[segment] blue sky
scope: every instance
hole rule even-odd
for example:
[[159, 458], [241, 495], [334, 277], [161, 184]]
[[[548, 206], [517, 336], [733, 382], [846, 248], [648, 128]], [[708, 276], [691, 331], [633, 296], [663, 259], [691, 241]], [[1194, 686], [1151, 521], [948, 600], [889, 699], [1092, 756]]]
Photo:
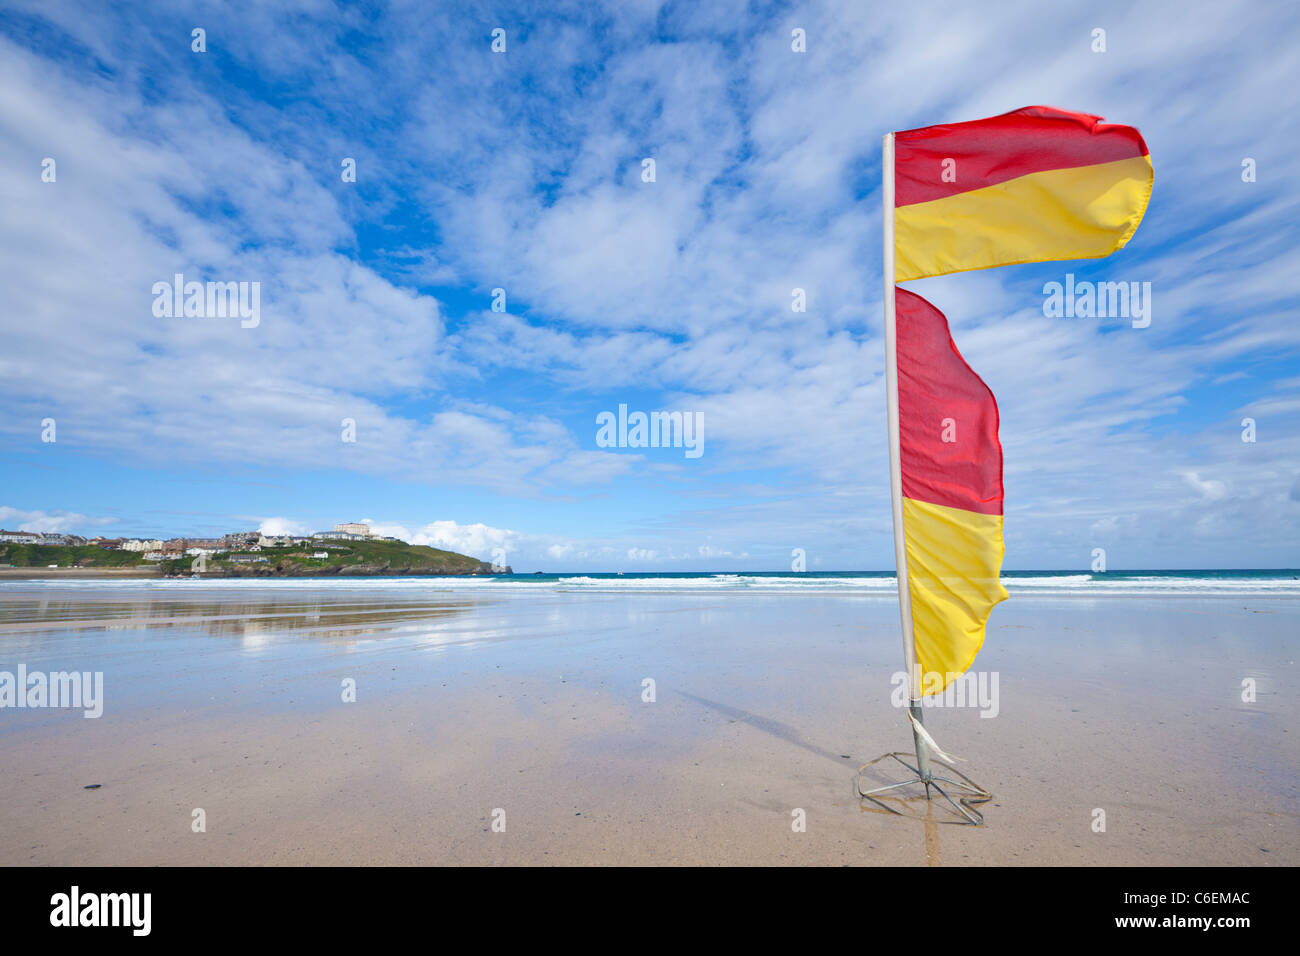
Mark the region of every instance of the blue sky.
[[[880, 137], [885, 131], [983, 117], [1034, 103], [1096, 113], [1144, 132], [1157, 174], [1152, 204], [1133, 242], [1107, 260], [1022, 266], [911, 283], [948, 315], [958, 347], [999, 398], [1005, 454], [1007, 568], [1087, 568], [1097, 546], [1113, 568], [1300, 566], [1300, 323], [1296, 323], [1299, 15], [1284, 4], [937, 5], [658, 3], [507, 5], [139, 4], [117, 11], [98, 4], [9, 2], [0, 14], [0, 328], [0, 526], [122, 535], [209, 534], [249, 527], [311, 531], [362, 518], [405, 538], [489, 557], [500, 546], [516, 570], [785, 570], [802, 547], [811, 570], [892, 568], [880, 311]], [[1065, 277], [1152, 283], [1152, 325], [1139, 330], [1123, 319], [1045, 318], [1043, 286]], [[261, 283], [261, 320], [154, 317], [152, 285], [174, 275]], [[597, 447], [596, 415], [619, 408], [700, 413], [705, 452]], [[806, 289], [807, 312], [791, 312], [791, 289]], [[205, 29], [207, 53], [192, 52], [192, 28]], [[356, 443], [341, 441], [342, 419], [356, 420]], [[807, 53], [791, 51], [793, 29], [807, 32]], [[356, 159], [356, 183], [341, 179], [343, 158]], [[1241, 441], [1245, 417], [1256, 419], [1256, 442]], [[41, 181], [44, 158], [56, 159], [56, 181]], [[1242, 182], [1244, 158], [1256, 160], [1257, 181]], [[506, 312], [490, 309], [495, 288], [506, 290]], [[656, 160], [655, 182], [641, 181], [645, 157]], [[491, 52], [496, 27], [505, 30], [506, 52]], [[1106, 30], [1106, 52], [1092, 51], [1095, 28]], [[49, 417], [58, 440], [40, 440]]]

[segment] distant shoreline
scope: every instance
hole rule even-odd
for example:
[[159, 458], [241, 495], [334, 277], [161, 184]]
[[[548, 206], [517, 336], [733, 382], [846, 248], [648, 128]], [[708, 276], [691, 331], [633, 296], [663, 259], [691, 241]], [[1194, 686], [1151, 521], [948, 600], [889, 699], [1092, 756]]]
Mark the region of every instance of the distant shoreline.
[[512, 571], [467, 555], [423, 545], [411, 545], [391, 538], [351, 538], [342, 543], [330, 539], [301, 549], [233, 542], [227, 551], [196, 547], [184, 551], [147, 554], [94, 545], [0, 544], [0, 580], [27, 579], [37, 580], [150, 579], [189, 577], [210, 578], [291, 578], [368, 577], [402, 575], [446, 576], [502, 574]]
[[56, 568], [40, 567], [16, 567], [12, 568], [0, 568], [0, 579], [25, 579], [48, 578], [133, 578], [152, 579], [163, 577], [159, 568], [152, 569], [140, 567], [120, 568], [87, 568], [65, 567]]
[[136, 566], [127, 568], [30, 567], [14, 568], [0, 568], [0, 579], [8, 580], [69, 578], [86, 579], [210, 580], [223, 579], [261, 580], [268, 579], [321, 579], [410, 576], [429, 577], [496, 577], [508, 572], [402, 569], [364, 570], [346, 568], [342, 571], [334, 569], [317, 572], [278, 573], [261, 570], [246, 572], [210, 571], [199, 574], [164, 575], [160, 568]]

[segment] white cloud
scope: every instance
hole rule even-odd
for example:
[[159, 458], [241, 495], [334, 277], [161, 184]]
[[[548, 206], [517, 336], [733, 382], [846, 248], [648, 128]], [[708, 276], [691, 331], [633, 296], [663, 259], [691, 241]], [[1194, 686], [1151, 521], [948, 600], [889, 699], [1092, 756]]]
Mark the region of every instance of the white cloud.
[[258, 526], [260, 533], [269, 536], [282, 536], [286, 535], [301, 536], [309, 535], [320, 529], [314, 529], [305, 523], [282, 517], [269, 517], [260, 519]]
[[8, 530], [20, 530], [53, 533], [77, 533], [87, 529], [106, 528], [118, 523], [118, 519], [109, 517], [93, 517], [82, 514], [67, 512], [28, 511], [7, 506], [0, 506], [0, 527], [4, 527]]
[[1214, 479], [1202, 479], [1198, 472], [1192, 471], [1182, 472], [1182, 476], [1188, 485], [1198, 492], [1201, 497], [1211, 501], [1223, 498], [1227, 492], [1227, 487], [1223, 481]]
[[425, 545], [467, 554], [487, 560], [491, 558], [495, 549], [504, 549], [508, 560], [510, 552], [519, 540], [517, 533], [509, 530], [490, 527], [481, 523], [463, 525], [451, 520], [441, 520], [432, 522], [415, 531], [410, 539], [411, 543]]

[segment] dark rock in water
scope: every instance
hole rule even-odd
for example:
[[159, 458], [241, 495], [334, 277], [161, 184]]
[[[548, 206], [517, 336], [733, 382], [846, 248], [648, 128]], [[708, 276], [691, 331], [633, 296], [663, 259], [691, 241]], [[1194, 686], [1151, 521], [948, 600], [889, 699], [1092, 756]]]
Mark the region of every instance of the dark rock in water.
[[82, 788], [89, 790], [98, 789], [103, 785], [99, 784], [92, 784], [90, 785], [86, 785]]

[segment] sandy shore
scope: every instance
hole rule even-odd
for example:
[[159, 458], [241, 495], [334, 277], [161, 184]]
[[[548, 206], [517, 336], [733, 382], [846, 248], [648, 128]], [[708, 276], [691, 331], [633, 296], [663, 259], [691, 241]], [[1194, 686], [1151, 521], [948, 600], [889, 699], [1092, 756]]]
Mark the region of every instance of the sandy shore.
[[[1292, 599], [1017, 599], [999, 607], [979, 664], [999, 676], [998, 716], [985, 719], [975, 707], [930, 711], [926, 721], [945, 748], [967, 759], [960, 768], [994, 791], [984, 829], [942, 825], [951, 815], [915, 799], [892, 817], [853, 795], [854, 772], [866, 759], [910, 743], [904, 719], [888, 700], [899, 653], [896, 604], [885, 599], [818, 595], [457, 594], [437, 591], [369, 596], [364, 589], [266, 594], [255, 589], [159, 596], [89, 594], [46, 588], [0, 589], [0, 670], [103, 670], [104, 717], [54, 710], [0, 710], [0, 763], [6, 770], [0, 813], [0, 864], [995, 864], [1296, 865], [1300, 860], [1298, 704], [1285, 690], [1295, 672], [1293, 640], [1300, 603]], [[1255, 703], [1240, 700], [1244, 678], [1258, 682]], [[340, 687], [355, 679], [356, 703], [343, 703]], [[191, 831], [196, 807], [206, 815], [206, 833]], [[805, 833], [790, 826], [798, 809], [807, 817]], [[655, 680], [655, 701], [643, 700], [646, 678]], [[1094, 830], [1097, 809], [1105, 810], [1106, 832]]]
[[158, 568], [60, 568], [38, 567], [12, 568], [0, 568], [0, 580], [93, 579], [107, 579], [158, 578], [162, 576]]

